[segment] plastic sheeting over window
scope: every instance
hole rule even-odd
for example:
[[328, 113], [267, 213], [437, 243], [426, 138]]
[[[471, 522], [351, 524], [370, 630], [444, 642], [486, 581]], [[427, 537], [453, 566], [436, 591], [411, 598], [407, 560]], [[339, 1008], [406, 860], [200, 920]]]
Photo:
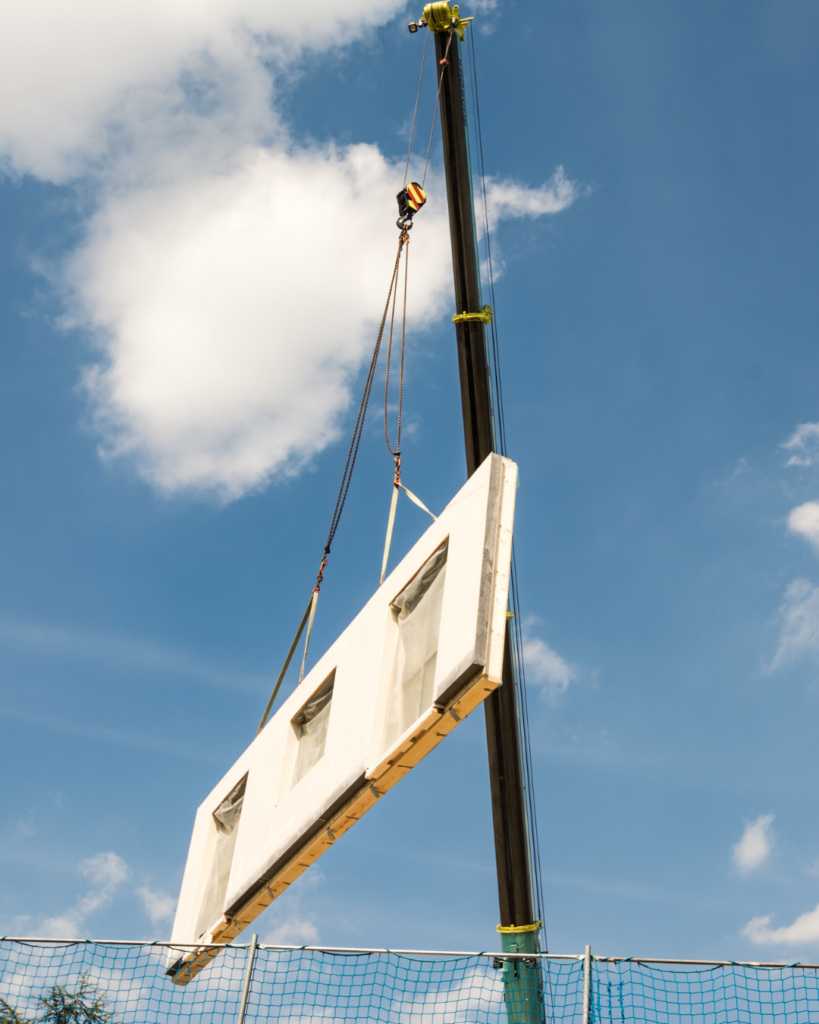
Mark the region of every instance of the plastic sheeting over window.
[[335, 675], [335, 670], [292, 721], [299, 737], [297, 756], [292, 783], [293, 787], [323, 755], [326, 741]]
[[217, 834], [207, 885], [197, 926], [197, 931], [200, 936], [210, 929], [221, 916], [223, 912], [231, 866], [246, 787], [247, 777], [245, 776], [212, 815]]
[[448, 547], [445, 542], [427, 562], [390, 606], [398, 625], [398, 639], [393, 668], [384, 737], [384, 750], [420, 718], [432, 704]]

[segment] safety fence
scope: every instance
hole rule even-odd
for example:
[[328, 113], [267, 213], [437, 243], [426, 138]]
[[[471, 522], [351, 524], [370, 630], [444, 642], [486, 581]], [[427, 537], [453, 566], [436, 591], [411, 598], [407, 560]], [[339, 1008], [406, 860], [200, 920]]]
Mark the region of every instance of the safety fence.
[[2, 938], [0, 942], [0, 1024], [27, 1024], [33, 1020], [58, 1024], [174, 1024], [178, 1022], [251, 1022], [271, 1019], [296, 1024], [318, 1021], [351, 1021], [384, 1024], [536, 1024], [540, 1022], [690, 1024], [754, 1024], [819, 1022], [819, 965], [762, 965], [727, 962], [669, 961], [546, 955], [522, 959], [495, 954], [441, 953], [231, 944], [219, 948], [218, 955], [186, 985], [176, 984], [168, 971], [187, 950], [168, 944]]

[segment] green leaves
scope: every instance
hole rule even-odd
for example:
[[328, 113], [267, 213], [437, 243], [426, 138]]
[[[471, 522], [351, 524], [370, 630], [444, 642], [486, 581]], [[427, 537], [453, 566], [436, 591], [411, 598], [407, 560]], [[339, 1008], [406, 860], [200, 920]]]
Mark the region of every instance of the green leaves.
[[74, 992], [65, 986], [54, 985], [47, 995], [39, 997], [38, 1004], [42, 1012], [33, 1021], [22, 1016], [9, 1004], [0, 997], [0, 1024], [114, 1024], [114, 1014], [109, 1011], [105, 992], [94, 985], [85, 974], [81, 974]]
[[0, 1024], [30, 1024], [27, 1020], [18, 1014], [16, 1010], [2, 998], [0, 998]]

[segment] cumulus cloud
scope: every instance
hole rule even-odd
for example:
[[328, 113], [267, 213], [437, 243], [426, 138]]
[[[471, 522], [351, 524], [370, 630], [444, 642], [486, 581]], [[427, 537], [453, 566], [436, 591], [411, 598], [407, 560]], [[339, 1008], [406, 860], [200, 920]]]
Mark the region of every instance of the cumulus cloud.
[[79, 897], [72, 908], [59, 915], [46, 919], [39, 928], [41, 937], [73, 939], [81, 937], [83, 925], [89, 916], [112, 901], [122, 883], [130, 873], [127, 865], [115, 852], [103, 852], [82, 861], [78, 867], [78, 873], [90, 883], [89, 891]]
[[[311, 457], [337, 438], [355, 376], [371, 348], [385, 295], [396, 242], [392, 213], [399, 171], [372, 145], [343, 148], [247, 149], [243, 163], [228, 173], [196, 175], [111, 197], [91, 222], [87, 242], [72, 262], [69, 277], [76, 298], [74, 319], [96, 337], [102, 356], [84, 377], [104, 457], [130, 456], [142, 476], [167, 493], [185, 489], [210, 490], [229, 500], [265, 483], [274, 475], [296, 473]], [[441, 314], [450, 297], [448, 227], [441, 186], [417, 223], [411, 240], [412, 280], [409, 329], [422, 327]]]
[[[337, 437], [356, 373], [371, 349], [395, 251], [394, 194], [402, 172], [371, 145], [329, 146], [305, 149], [246, 148], [242, 163], [228, 172], [185, 175], [170, 182], [111, 196], [90, 223], [87, 241], [72, 261], [68, 277], [75, 297], [74, 321], [96, 336], [102, 357], [84, 376], [104, 457], [130, 456], [143, 477], [166, 492], [188, 489], [211, 490], [228, 500], [267, 482], [273, 475], [294, 473]], [[448, 224], [442, 185], [438, 183], [414, 230], [410, 246], [412, 266], [409, 329], [422, 327], [441, 314], [450, 298]]]
[[807, 423], [798, 426], [789, 440], [781, 445], [790, 455], [785, 465], [802, 466], [812, 466], [819, 460], [819, 423]]
[[110, 852], [101, 853], [82, 861], [78, 869], [80, 875], [88, 879], [92, 885], [99, 887], [102, 891], [118, 886], [129, 875], [129, 870], [126, 864], [116, 853]]
[[[85, 377], [106, 456], [132, 455], [142, 475], [167, 492], [185, 488], [215, 489], [231, 499], [279, 472], [292, 473], [336, 437], [356, 371], [372, 347], [398, 240], [392, 217], [397, 172], [373, 145], [359, 146], [278, 152], [257, 148], [232, 174], [199, 176], [111, 200], [91, 224], [88, 243], [74, 260], [70, 275], [78, 300], [77, 319], [97, 335], [104, 357]], [[445, 207], [432, 200], [412, 235], [411, 325], [418, 327], [440, 312], [448, 292]]]
[[526, 669], [527, 680], [538, 684], [548, 699], [554, 701], [567, 690], [569, 686], [577, 677], [577, 669], [570, 664], [547, 643], [537, 637], [525, 636], [523, 643], [523, 656]]
[[308, 19], [299, 5], [265, 0], [141, 0], [78, 0], [70, 5], [57, 0], [32, 0], [25, 4], [4, 4], [4, 30], [0, 37], [0, 92], [9, 99], [0, 110], [0, 147], [10, 168], [57, 181], [88, 171], [89, 161], [105, 159], [117, 145], [149, 129], [156, 138], [171, 124], [175, 130], [216, 121], [213, 140], [263, 131], [273, 123], [269, 101], [272, 69], [284, 72], [305, 49], [324, 49], [343, 44], [391, 18], [405, 6], [403, 0], [388, 0], [375, 6], [367, 0], [350, 0], [345, 4], [313, 0]]
[[318, 932], [314, 923], [306, 916], [296, 913], [289, 916], [274, 927], [263, 939], [264, 943], [272, 945], [293, 945], [308, 944], [314, 942], [318, 939]]
[[788, 518], [788, 529], [793, 533], [803, 537], [819, 552], [819, 501], [810, 501], [792, 509]]
[[774, 669], [805, 655], [819, 653], [819, 589], [804, 579], [797, 579], [788, 585], [779, 609], [781, 625], [779, 645], [770, 667]]
[[[85, 330], [99, 353], [82, 376], [103, 458], [129, 458], [144, 479], [165, 492], [208, 490], [229, 501], [281, 474], [293, 474], [338, 436], [356, 375], [374, 339], [396, 244], [394, 197], [404, 171], [373, 146], [298, 145], [283, 123], [276, 100], [279, 80], [296, 72], [304, 52], [341, 46], [393, 17], [405, 4], [396, 0], [374, 6], [365, 0], [340, 5], [314, 0], [307, 20], [297, 5], [255, 0], [118, 0], [80, 0], [69, 7], [54, 0], [34, 0], [9, 11], [0, 40], [0, 87], [16, 100], [0, 109], [0, 155], [7, 169], [56, 182], [80, 181], [93, 209], [82, 246], [56, 273], [71, 311], [63, 323]], [[424, 297], [411, 311], [411, 328], [424, 327], [450, 301], [448, 226], [442, 188], [432, 176], [429, 201], [412, 237], [412, 294]], [[490, 219], [557, 213], [580, 194], [561, 168], [541, 189], [498, 180], [489, 182]]]
[[509, 179], [498, 179], [490, 177], [486, 178], [486, 186], [489, 228], [493, 231], [501, 219], [527, 217], [536, 217], [546, 214], [554, 214], [565, 210], [585, 191], [578, 183], [567, 178], [561, 165], [547, 182], [538, 188], [531, 188]]
[[177, 900], [162, 891], [155, 891], [144, 885], [136, 890], [136, 894], [142, 903], [146, 913], [152, 924], [156, 925], [162, 921], [171, 919], [175, 914]]
[[742, 836], [732, 849], [732, 855], [734, 864], [742, 874], [747, 874], [755, 870], [765, 862], [771, 853], [773, 842], [771, 831], [774, 814], [762, 815], [746, 826]]
[[776, 928], [770, 928], [771, 915], [755, 917], [742, 929], [742, 933], [757, 945], [794, 945], [819, 942], [819, 905], [816, 908], [798, 917], [792, 924]]

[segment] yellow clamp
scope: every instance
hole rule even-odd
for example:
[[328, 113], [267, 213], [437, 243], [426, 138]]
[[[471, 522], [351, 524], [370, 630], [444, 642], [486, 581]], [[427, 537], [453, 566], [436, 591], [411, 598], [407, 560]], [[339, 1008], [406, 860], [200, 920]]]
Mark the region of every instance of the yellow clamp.
[[424, 9], [422, 22], [428, 25], [430, 31], [437, 33], [453, 29], [457, 32], [461, 41], [463, 41], [466, 26], [473, 18], [459, 19], [459, 5], [450, 6], [448, 0], [436, 0], [436, 2], [427, 4]]
[[465, 312], [452, 316], [452, 322], [456, 324], [460, 323], [477, 322], [488, 324], [493, 323], [493, 311], [489, 305], [485, 305], [481, 311], [476, 313], [469, 313]]
[[509, 926], [498, 925], [496, 930], [500, 933], [507, 934], [513, 934], [530, 932], [538, 930], [542, 925], [542, 920], [537, 921], [528, 925], [517, 926], [513, 925]]

